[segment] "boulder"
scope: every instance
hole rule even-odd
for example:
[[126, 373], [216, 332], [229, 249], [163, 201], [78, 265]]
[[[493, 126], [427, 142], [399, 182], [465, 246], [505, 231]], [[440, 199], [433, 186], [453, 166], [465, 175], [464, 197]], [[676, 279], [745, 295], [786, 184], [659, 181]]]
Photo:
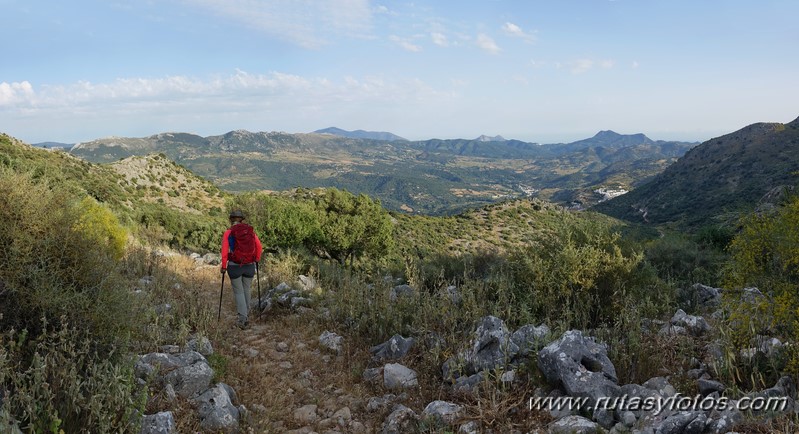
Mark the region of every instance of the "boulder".
[[458, 430], [458, 434], [480, 434], [480, 425], [475, 421], [470, 421], [460, 425]]
[[343, 337], [335, 333], [328, 331], [324, 331], [319, 338], [319, 342], [322, 347], [334, 352], [338, 355], [342, 354], [343, 348]]
[[699, 316], [688, 315], [681, 309], [679, 309], [670, 320], [671, 325], [685, 328], [692, 336], [701, 336], [710, 330], [710, 326], [703, 317]]
[[201, 336], [202, 337], [193, 338], [187, 342], [186, 347], [186, 351], [195, 351], [204, 356], [205, 357], [210, 356], [214, 352], [212, 344], [207, 337]]
[[310, 425], [316, 422], [320, 418], [317, 414], [317, 405], [309, 404], [301, 407], [295, 410], [293, 414], [294, 421], [301, 425]]
[[711, 394], [715, 392], [722, 393], [726, 388], [723, 384], [717, 381], [706, 379], [701, 378], [697, 380], [697, 384], [699, 391], [702, 396], [706, 396]]
[[484, 374], [481, 372], [468, 376], [461, 376], [456, 379], [455, 383], [452, 387], [453, 391], [458, 392], [465, 393], [471, 395], [478, 395], [480, 386], [484, 378]]
[[289, 308], [291, 304], [293, 298], [301, 297], [302, 294], [297, 290], [291, 290], [283, 293], [278, 296], [276, 301], [279, 306]]
[[682, 411], [667, 417], [655, 427], [655, 432], [659, 434], [702, 434], [710, 422], [704, 412], [698, 411]]
[[655, 391], [659, 395], [663, 397], [670, 397], [676, 395], [677, 393], [676, 389], [669, 382], [665, 377], [653, 377], [643, 383], [642, 387]]
[[726, 409], [720, 411], [715, 409], [711, 414], [711, 419], [708, 424], [707, 430], [706, 432], [713, 434], [722, 434], [730, 432], [733, 426], [734, 426], [744, 421], [744, 415], [736, 408], [737, 404], [737, 401], [731, 401]]
[[538, 354], [538, 367], [552, 386], [561, 386], [569, 396], [590, 398], [594, 402], [597, 398], [618, 396], [620, 390], [615, 368], [608, 357], [606, 347], [599, 344], [592, 338], [583, 336], [581, 331], [574, 330], [565, 332], [561, 338], [542, 349]]
[[304, 308], [308, 308], [312, 306], [312, 300], [308, 298], [304, 297], [292, 297], [290, 301], [290, 308], [296, 310], [302, 307]]
[[419, 416], [411, 409], [402, 405], [398, 404], [394, 408], [391, 414], [384, 421], [381, 432], [383, 434], [403, 434], [417, 431], [419, 423]]
[[155, 352], [140, 356], [138, 361], [134, 364], [134, 373], [136, 377], [143, 380], [147, 380], [150, 376], [164, 373], [185, 365], [183, 362], [174, 355], [165, 353], [159, 353]]
[[401, 298], [408, 298], [412, 297], [416, 294], [416, 290], [412, 287], [406, 284], [398, 285], [392, 288], [389, 295], [391, 301], [395, 301]]
[[456, 378], [463, 375], [472, 375], [483, 371], [506, 367], [519, 351], [519, 347], [511, 339], [511, 334], [501, 319], [493, 316], [486, 316], [479, 321], [471, 342], [468, 348], [446, 362], [442, 368], [444, 379]]
[[[647, 401], [665, 397], [655, 390], [636, 384], [627, 384], [620, 387], [620, 396], [626, 396], [628, 403], [634, 398], [638, 403]], [[634, 407], [630, 405], [625, 405], [624, 408], [617, 409], [617, 417], [623, 421], [622, 415], [627, 412], [631, 413], [636, 419], [645, 416], [645, 412], [643, 406]]]
[[376, 363], [382, 363], [388, 361], [395, 361], [404, 357], [414, 344], [414, 338], [405, 338], [398, 334], [393, 336], [387, 341], [381, 344], [371, 347], [369, 351], [372, 355], [372, 361]]
[[274, 288], [267, 292], [275, 295], [279, 295], [287, 292], [291, 290], [291, 287], [286, 282], [282, 282]]
[[560, 419], [550, 424], [548, 428], [548, 434], [597, 434], [603, 432], [602, 428], [596, 423], [586, 418], [580, 416], [572, 415]]
[[721, 289], [712, 287], [698, 283], [696, 283], [690, 287], [689, 293], [693, 302], [701, 308], [711, 309], [719, 305], [721, 301]]
[[228, 391], [232, 388], [222, 383], [220, 383], [209, 389], [190, 401], [195, 405], [200, 421], [200, 426], [204, 431], [230, 433], [237, 432], [239, 428], [240, 411], [234, 405]]
[[174, 417], [171, 411], [161, 412], [151, 415], [145, 415], [142, 419], [140, 434], [171, 434], [176, 432], [176, 426]]
[[258, 299], [257, 301], [257, 305], [256, 303], [257, 309], [261, 312], [266, 312], [270, 310], [271, 310], [273, 304], [271, 295], [265, 295]]
[[399, 396], [392, 394], [387, 394], [380, 397], [374, 397], [370, 398], [367, 402], [366, 409], [368, 412], [372, 412], [383, 411], [393, 407], [397, 402], [402, 400], [407, 397], [403, 394]]
[[389, 390], [409, 388], [418, 386], [417, 373], [413, 370], [399, 364], [390, 363], [385, 365], [383, 369], [384, 387]]
[[790, 376], [785, 376], [780, 378], [773, 387], [757, 392], [746, 394], [750, 400], [761, 399], [768, 403], [771, 408], [751, 409], [756, 414], [792, 412], [795, 406], [794, 400], [796, 396], [796, 386], [793, 380]]
[[462, 406], [450, 402], [439, 400], [431, 402], [424, 408], [423, 417], [436, 421], [436, 423], [450, 425], [454, 424], [460, 416], [462, 410]]
[[664, 336], [668, 336], [687, 335], [689, 334], [688, 330], [684, 327], [670, 324], [665, 324], [658, 332], [658, 334]]
[[311, 292], [317, 289], [318, 285], [316, 281], [311, 277], [303, 275], [299, 275], [298, 280], [299, 284], [303, 291], [307, 292]]
[[511, 337], [512, 342], [519, 348], [517, 355], [517, 357], [526, 357], [532, 353], [541, 349], [546, 345], [551, 332], [548, 326], [543, 324], [537, 327], [531, 324], [523, 326], [514, 332]]
[[208, 253], [202, 256], [202, 262], [208, 265], [220, 265], [221, 263], [221, 255], [217, 253]]
[[756, 287], [747, 287], [742, 290], [741, 300], [746, 303], [754, 304], [759, 302], [765, 297], [763, 293]]
[[[214, 373], [204, 357], [198, 353], [194, 352], [188, 352], [177, 355], [179, 357], [184, 356], [184, 365], [171, 371], [164, 376], [164, 382], [172, 385], [177, 395], [186, 398], [191, 398], [203, 392], [208, 388], [213, 377]], [[195, 354], [199, 358], [194, 357]]]

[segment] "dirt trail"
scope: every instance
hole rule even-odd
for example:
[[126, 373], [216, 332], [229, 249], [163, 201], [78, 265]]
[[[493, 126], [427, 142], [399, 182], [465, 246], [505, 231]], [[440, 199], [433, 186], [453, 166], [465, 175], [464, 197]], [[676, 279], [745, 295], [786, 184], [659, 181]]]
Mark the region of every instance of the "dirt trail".
[[[222, 317], [211, 337], [216, 353], [224, 358], [224, 367], [217, 374], [218, 380], [227, 383], [235, 389], [240, 403], [250, 409], [249, 422], [243, 424], [243, 432], [258, 433], [371, 433], [379, 430], [382, 414], [366, 412], [366, 403], [370, 397], [381, 393], [369, 389], [361, 380], [360, 375], [368, 360], [367, 351], [353, 351], [345, 340], [344, 350], [340, 356], [318, 345], [318, 337], [327, 327], [314, 311], [299, 313], [274, 308], [260, 316], [251, 316], [249, 329], [243, 330], [235, 327], [235, 307], [230, 287], [226, 285], [222, 307]], [[219, 300], [219, 287], [213, 288], [208, 278], [207, 292], [209, 301], [217, 308]], [[262, 291], [267, 287], [263, 282]]]

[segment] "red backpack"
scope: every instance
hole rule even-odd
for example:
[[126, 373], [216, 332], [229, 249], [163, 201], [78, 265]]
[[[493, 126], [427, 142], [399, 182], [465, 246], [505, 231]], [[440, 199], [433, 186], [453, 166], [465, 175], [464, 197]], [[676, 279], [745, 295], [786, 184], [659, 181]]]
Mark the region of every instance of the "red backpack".
[[257, 254], [256, 250], [255, 235], [253, 227], [244, 223], [239, 223], [232, 226], [229, 238], [230, 260], [238, 264], [248, 264], [256, 262]]

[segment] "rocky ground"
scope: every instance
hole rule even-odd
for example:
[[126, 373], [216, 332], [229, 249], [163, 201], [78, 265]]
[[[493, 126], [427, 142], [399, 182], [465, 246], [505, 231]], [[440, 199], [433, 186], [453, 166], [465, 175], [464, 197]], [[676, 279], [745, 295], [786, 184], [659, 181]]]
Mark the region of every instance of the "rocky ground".
[[[594, 403], [605, 396], [664, 401], [681, 396], [668, 377], [653, 377], [639, 385], [621, 382], [607, 354], [607, 346], [577, 329], [554, 335], [546, 325], [527, 325], [509, 331], [502, 319], [490, 315], [480, 319], [471, 337], [440, 366], [425, 370], [411, 355], [430, 348], [430, 336], [409, 338], [396, 335], [383, 344], [371, 347], [334, 333], [339, 326], [330, 319], [325, 307], [310, 301], [317, 284], [304, 276], [274, 286], [270, 278], [262, 279], [261, 315], [255, 314], [244, 331], [235, 326], [235, 306], [229, 286], [223, 295], [221, 321], [215, 319], [219, 298], [218, 267], [204, 264], [214, 258], [197, 258], [191, 271], [206, 309], [215, 313], [207, 338], [199, 335], [182, 347], [168, 345], [142, 357], [135, 370], [141, 380], [150, 379], [154, 391], [142, 434], [179, 432], [320, 433], [486, 432], [613, 433], [725, 433], [747, 420], [759, 427], [772, 416], [796, 414], [794, 380], [783, 376], [773, 387], [750, 393], [748, 397], [786, 397], [789, 406], [785, 410], [748, 419], [745, 413], [735, 410], [617, 408], [606, 410], [530, 410], [526, 405], [529, 398], [549, 399], [562, 397], [585, 398]], [[703, 317], [688, 315], [680, 309], [669, 322], [650, 320], [651, 336], [682, 336], [686, 339], [703, 339], [711, 327]], [[712, 377], [709, 365], [697, 359], [695, 368], [687, 373], [700, 397], [716, 401], [726, 388]], [[718, 289], [698, 285], [692, 288], [709, 307], [715, 307], [719, 297]], [[413, 288], [403, 284], [392, 289], [392, 297], [412, 296]], [[534, 383], [529, 382], [534, 365], [543, 377]], [[751, 289], [742, 295], [743, 302], [760, 294]]]

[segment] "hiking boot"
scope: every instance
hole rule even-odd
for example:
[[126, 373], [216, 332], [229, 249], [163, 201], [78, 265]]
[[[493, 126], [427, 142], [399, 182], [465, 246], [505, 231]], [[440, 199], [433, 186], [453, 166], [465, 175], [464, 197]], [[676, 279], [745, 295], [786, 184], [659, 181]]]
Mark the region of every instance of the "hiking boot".
[[236, 325], [238, 325], [236, 326], [242, 330], [245, 330], [249, 328], [249, 322], [247, 321], [243, 321], [245, 322], [238, 321]]

